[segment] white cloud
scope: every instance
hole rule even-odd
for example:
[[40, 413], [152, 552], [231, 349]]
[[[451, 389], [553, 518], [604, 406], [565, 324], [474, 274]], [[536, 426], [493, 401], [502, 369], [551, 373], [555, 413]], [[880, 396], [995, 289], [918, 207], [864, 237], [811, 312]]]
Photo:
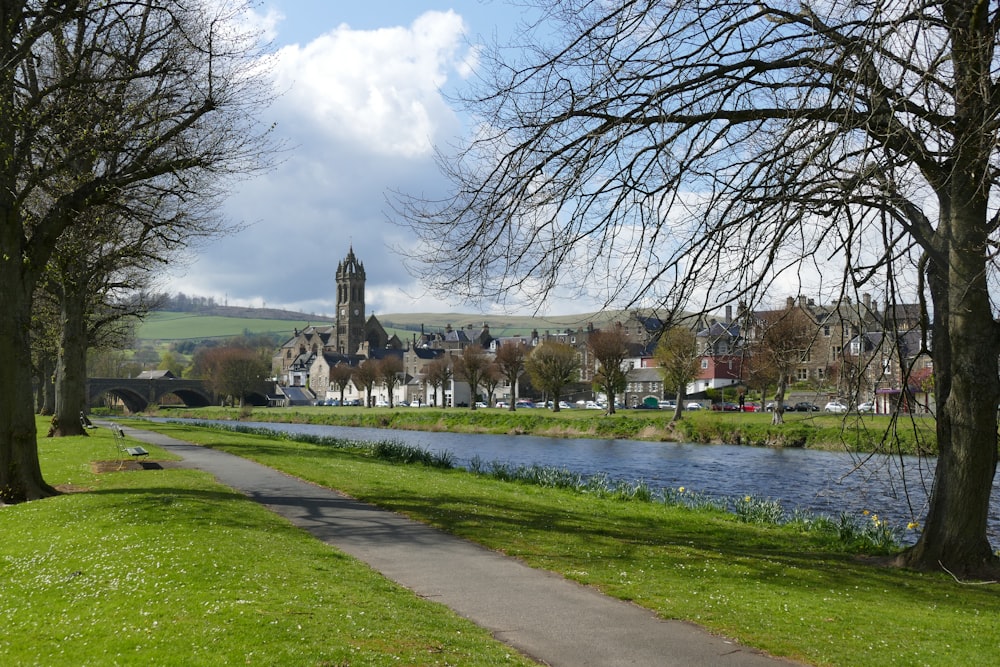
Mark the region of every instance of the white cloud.
[[[422, 193], [440, 193], [442, 184], [432, 158], [433, 144], [446, 142], [458, 133], [459, 119], [442, 97], [441, 88], [468, 74], [475, 53], [464, 44], [465, 23], [455, 12], [425, 12], [409, 26], [360, 31], [343, 24], [304, 45], [289, 45], [276, 52], [273, 83], [281, 96], [263, 116], [266, 123], [274, 122], [291, 149], [272, 172], [244, 184], [226, 201], [226, 216], [250, 225], [246, 230], [199, 249], [196, 257], [164, 289], [214, 298], [220, 302], [294, 308], [321, 314], [334, 312], [334, 272], [351, 245], [368, 273], [368, 309], [384, 313], [452, 310], [449, 304], [425, 296], [426, 290], [413, 282], [389, 247], [407, 244], [406, 233], [386, 220], [386, 194], [392, 190]], [[279, 18], [274, 13], [261, 17], [261, 26], [269, 26]]]
[[468, 50], [462, 46], [466, 27], [460, 16], [449, 11], [424, 13], [409, 27], [394, 27], [368, 31], [355, 31], [343, 24], [304, 46], [296, 44], [284, 47], [278, 53], [275, 75], [277, 89], [283, 95], [278, 104], [288, 114], [309, 123], [332, 141], [352, 144], [376, 153], [410, 157], [429, 154], [443, 119], [454, 116], [439, 94], [451, 72], [464, 76], [469, 72]]

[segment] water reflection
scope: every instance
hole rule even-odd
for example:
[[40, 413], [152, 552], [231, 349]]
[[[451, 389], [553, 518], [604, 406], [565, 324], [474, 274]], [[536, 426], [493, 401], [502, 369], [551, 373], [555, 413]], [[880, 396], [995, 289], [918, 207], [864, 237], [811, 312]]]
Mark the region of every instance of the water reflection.
[[[786, 511], [799, 510], [836, 517], [845, 511], [860, 517], [867, 509], [900, 528], [912, 520], [922, 522], [927, 510], [926, 504], [933, 473], [933, 461], [909, 457], [893, 457], [795, 449], [780, 449], [617, 440], [576, 439], [391, 430], [299, 424], [256, 422], [246, 424], [278, 431], [361, 440], [395, 440], [432, 451], [453, 453], [456, 463], [465, 467], [476, 457], [486, 463], [497, 461], [515, 465], [538, 465], [562, 468], [587, 475], [606, 474], [611, 480], [644, 481], [655, 489], [680, 487], [715, 497], [755, 495], [780, 501]], [[990, 514], [990, 542], [1000, 544], [1000, 496], [995, 479]], [[903, 539], [915, 540], [913, 532]]]

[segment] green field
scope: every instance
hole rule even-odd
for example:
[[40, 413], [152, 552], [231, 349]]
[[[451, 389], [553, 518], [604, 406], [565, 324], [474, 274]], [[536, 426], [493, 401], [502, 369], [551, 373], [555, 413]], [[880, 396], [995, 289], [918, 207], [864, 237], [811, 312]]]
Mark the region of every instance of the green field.
[[[478, 335], [485, 323], [489, 326], [491, 334], [496, 337], [526, 335], [535, 330], [541, 333], [583, 328], [592, 323], [599, 327], [616, 318], [621, 319], [622, 313], [611, 312], [547, 317], [444, 313], [423, 313], [378, 315], [379, 320], [390, 336], [395, 334], [405, 343], [422, 330], [429, 332], [439, 332], [450, 326], [455, 329], [468, 329]], [[258, 334], [278, 334], [292, 338], [295, 329], [302, 329], [310, 325], [323, 326], [330, 324], [329, 319], [302, 314], [301, 320], [285, 319], [234, 317], [185, 312], [158, 311], [151, 313], [138, 328], [137, 339], [145, 341], [171, 341], [234, 337], [245, 333]]]
[[242, 335], [248, 332], [254, 334], [282, 334], [291, 338], [296, 328], [301, 329], [311, 324], [325, 324], [327, 323], [305, 320], [252, 319], [248, 318], [213, 316], [179, 312], [154, 312], [147, 317], [137, 330], [137, 339], [151, 341], [196, 340], [214, 338], [228, 338]]

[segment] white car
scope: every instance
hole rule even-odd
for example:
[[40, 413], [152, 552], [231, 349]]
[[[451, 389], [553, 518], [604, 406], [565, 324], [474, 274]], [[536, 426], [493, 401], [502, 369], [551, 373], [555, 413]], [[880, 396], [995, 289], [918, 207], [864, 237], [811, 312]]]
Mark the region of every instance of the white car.
[[845, 413], [848, 411], [848, 407], [842, 403], [838, 401], [831, 401], [826, 404], [824, 408], [825, 412], [838, 413]]
[[859, 404], [857, 408], [858, 412], [875, 412], [875, 406], [873, 402], [864, 402]]
[[696, 402], [688, 402], [685, 406], [685, 410], [700, 410], [704, 407], [700, 403]]

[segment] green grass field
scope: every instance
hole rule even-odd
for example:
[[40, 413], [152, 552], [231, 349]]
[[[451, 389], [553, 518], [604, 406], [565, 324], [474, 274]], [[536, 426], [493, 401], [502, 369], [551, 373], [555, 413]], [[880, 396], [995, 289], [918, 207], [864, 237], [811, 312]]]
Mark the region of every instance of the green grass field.
[[784, 425], [772, 426], [770, 413], [687, 412], [680, 424], [670, 425], [670, 411], [644, 410], [622, 410], [608, 417], [598, 410], [573, 409], [554, 412], [544, 409], [519, 409], [514, 412], [495, 408], [377, 408], [312, 406], [283, 408], [256, 408], [250, 411], [233, 408], [171, 408], [159, 410], [158, 416], [307, 423], [378, 428], [504, 434], [528, 434], [555, 437], [576, 437], [736, 444], [758, 446], [790, 446], [839, 451], [932, 454], [936, 451], [934, 420], [928, 417], [902, 418], [896, 425], [888, 416], [817, 413], [786, 413]]
[[[578, 329], [592, 323], [598, 326], [621, 316], [618, 312], [581, 314], [547, 318], [520, 316], [427, 313], [389, 314], [378, 316], [389, 335], [396, 335], [405, 342], [424, 327], [429, 331], [442, 331], [448, 326], [458, 329], [471, 327], [477, 335], [485, 322], [494, 336], [526, 335], [532, 331]], [[251, 333], [279, 333], [291, 338], [295, 328], [301, 329], [311, 324], [320, 326], [330, 324], [326, 319], [304, 317], [295, 320], [213, 316], [189, 312], [170, 312], [160, 311], [151, 313], [138, 328], [137, 339], [149, 341], [168, 341], [213, 338], [226, 338], [240, 335], [247, 331]]]
[[[152, 665], [437, 665], [534, 665], [445, 607], [423, 600], [376, 574], [365, 565], [325, 545], [250, 500], [197, 471], [173, 469], [94, 473], [90, 462], [114, 457], [110, 431], [98, 428], [91, 436], [40, 440], [39, 447], [45, 479], [72, 492], [54, 498], [0, 508], [5, 539], [0, 540], [0, 664], [13, 666]], [[170, 458], [150, 446], [156, 459]]]
[[699, 510], [656, 502], [631, 502], [478, 477], [467, 472], [389, 463], [321, 445], [157, 424], [151, 428], [250, 458], [314, 482], [416, 518], [613, 595], [653, 609], [665, 618], [686, 619], [765, 651], [819, 665], [994, 665], [1000, 646], [1000, 600], [996, 585], [958, 582], [944, 572], [924, 574], [880, 567], [873, 559], [851, 551], [833, 533], [811, 530], [806, 524], [756, 525], [715, 510]]
[[[530, 664], [448, 610], [412, 595], [199, 472], [173, 468], [94, 474], [90, 462], [114, 457], [110, 433], [100, 428], [87, 437], [39, 440], [45, 479], [74, 493], [1, 509], [6, 539], [0, 541], [0, 665], [388, 665], [517, 665]], [[734, 515], [655, 502], [625, 501], [484, 478], [466, 472], [378, 461], [353, 450], [168, 424], [135, 424], [234, 453], [416, 518], [672, 618], [685, 619], [767, 651], [818, 665], [993, 665], [1000, 650], [1000, 599], [995, 585], [956, 581], [945, 573], [925, 574], [888, 569], [850, 551], [830, 532], [814, 532], [803, 524], [776, 526], [740, 522]], [[165, 460], [165, 453], [152, 447], [153, 458]]]
[[267, 319], [256, 319], [199, 315], [194, 313], [166, 312], [154, 312], [149, 315], [140, 326], [137, 332], [137, 338], [141, 340], [174, 341], [195, 339], [228, 338], [241, 335], [245, 332], [260, 334], [280, 334], [288, 338], [292, 337], [294, 328], [302, 329], [310, 324], [319, 322]]

